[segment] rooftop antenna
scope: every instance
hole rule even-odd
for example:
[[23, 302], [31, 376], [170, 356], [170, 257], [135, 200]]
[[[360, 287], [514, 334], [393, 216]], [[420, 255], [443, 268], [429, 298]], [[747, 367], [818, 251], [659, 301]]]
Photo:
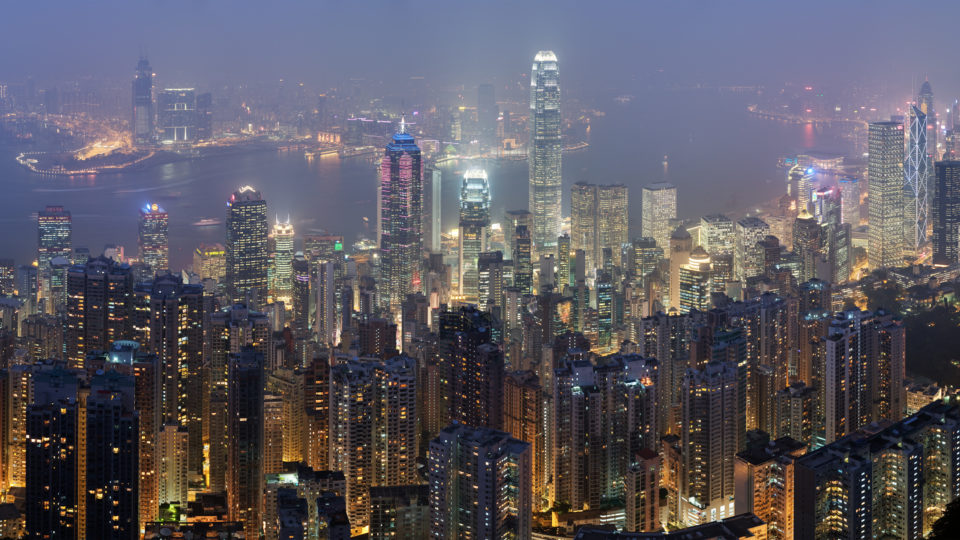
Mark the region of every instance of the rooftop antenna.
[[406, 132], [405, 113], [402, 113], [399, 131], [399, 133], [403, 134], [407, 133]]

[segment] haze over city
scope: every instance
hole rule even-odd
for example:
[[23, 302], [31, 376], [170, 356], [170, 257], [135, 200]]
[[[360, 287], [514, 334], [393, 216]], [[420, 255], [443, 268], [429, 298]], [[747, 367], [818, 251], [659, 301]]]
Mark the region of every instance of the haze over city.
[[0, 539], [258, 539], [733, 540], [948, 539], [960, 523], [960, 148], [960, 72], [956, 67], [956, 2], [558, 1], [452, 3], [428, 0], [348, 2], [160, 1], [51, 2], [4, 4], [0, 17], [0, 486]]

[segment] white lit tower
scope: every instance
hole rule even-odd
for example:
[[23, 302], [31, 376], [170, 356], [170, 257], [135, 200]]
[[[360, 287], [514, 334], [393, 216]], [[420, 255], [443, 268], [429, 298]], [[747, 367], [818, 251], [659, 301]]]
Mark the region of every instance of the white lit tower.
[[531, 71], [531, 85], [530, 114], [531, 122], [529, 152], [529, 208], [534, 217], [533, 241], [538, 250], [547, 245], [553, 245], [560, 234], [562, 193], [561, 178], [561, 156], [562, 152], [559, 75], [557, 57], [552, 51], [540, 51], [535, 56]]

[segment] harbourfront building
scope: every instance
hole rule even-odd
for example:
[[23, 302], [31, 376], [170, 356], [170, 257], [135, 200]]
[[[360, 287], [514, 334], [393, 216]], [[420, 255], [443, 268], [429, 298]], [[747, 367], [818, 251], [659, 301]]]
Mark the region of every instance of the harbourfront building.
[[160, 272], [169, 268], [169, 245], [168, 234], [169, 220], [167, 212], [156, 203], [146, 205], [140, 209], [139, 216], [138, 239], [139, 255], [141, 262], [148, 266], [153, 272]]
[[530, 75], [531, 94], [530, 98], [531, 138], [529, 145], [529, 208], [533, 215], [532, 240], [538, 249], [554, 244], [560, 233], [562, 185], [561, 161], [562, 151], [560, 101], [561, 97], [557, 56], [551, 51], [539, 51], [535, 56]]

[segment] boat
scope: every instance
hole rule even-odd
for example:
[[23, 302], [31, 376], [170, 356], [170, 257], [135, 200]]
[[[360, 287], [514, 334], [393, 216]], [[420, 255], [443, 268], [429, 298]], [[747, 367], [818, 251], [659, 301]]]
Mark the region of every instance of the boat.
[[205, 218], [200, 220], [193, 223], [194, 226], [201, 227], [205, 227], [219, 225], [223, 222], [219, 219], [213, 218]]

